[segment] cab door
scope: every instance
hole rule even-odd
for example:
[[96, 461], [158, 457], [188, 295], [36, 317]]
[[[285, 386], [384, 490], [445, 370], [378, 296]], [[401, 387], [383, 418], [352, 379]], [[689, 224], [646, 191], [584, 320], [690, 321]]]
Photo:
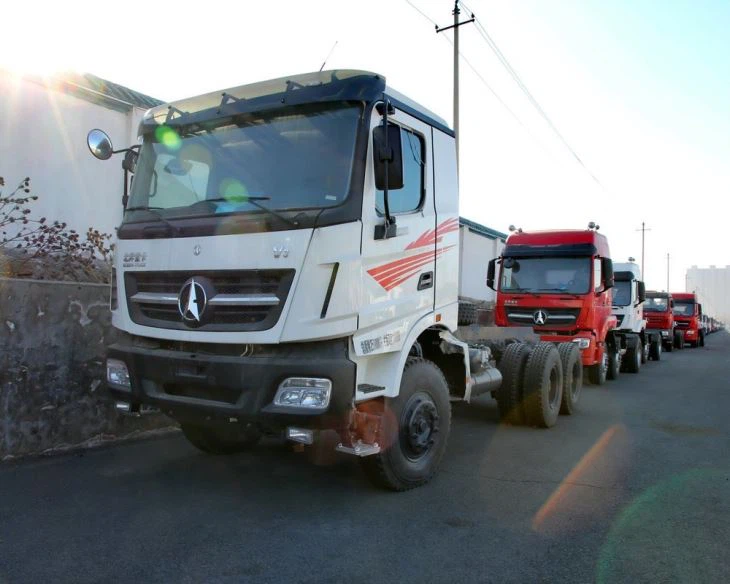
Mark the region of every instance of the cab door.
[[[385, 332], [377, 337], [396, 346], [414, 321], [433, 309], [435, 284], [436, 217], [434, 207], [431, 126], [396, 108], [395, 112], [388, 116], [389, 123], [397, 125], [400, 129], [403, 166], [403, 188], [389, 190], [389, 206], [397, 227], [395, 236], [378, 240], [375, 227], [384, 223], [383, 193], [375, 188], [373, 157], [373, 130], [383, 121], [374, 109], [370, 127], [369, 150], [364, 188], [362, 250], [364, 300], [359, 316], [359, 330], [385, 327]], [[372, 349], [388, 350], [384, 345]], [[390, 323], [394, 331], [387, 331]]]

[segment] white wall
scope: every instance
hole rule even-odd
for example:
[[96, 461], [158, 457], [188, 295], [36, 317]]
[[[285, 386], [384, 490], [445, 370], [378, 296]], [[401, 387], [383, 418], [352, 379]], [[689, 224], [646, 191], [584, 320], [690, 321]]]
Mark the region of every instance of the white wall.
[[686, 292], [696, 292], [699, 301], [703, 306], [704, 313], [712, 317], [717, 318], [726, 323], [730, 322], [730, 286], [730, 265], [720, 269], [715, 267], [705, 268], [699, 268], [694, 266], [686, 272]]
[[33, 205], [33, 217], [67, 222], [71, 228], [84, 234], [89, 226], [113, 234], [122, 217], [121, 197], [123, 186], [120, 154], [107, 161], [99, 161], [92, 156], [86, 147], [86, 135], [91, 128], [100, 128], [108, 133], [117, 149], [136, 143], [137, 128], [144, 111], [136, 108], [127, 113], [118, 112], [0, 71], [0, 175], [7, 181], [3, 191], [6, 195], [26, 176], [31, 178], [32, 193], [40, 197]]
[[488, 264], [490, 260], [497, 257], [501, 254], [504, 244], [501, 240], [495, 239], [470, 231], [466, 226], [462, 226], [459, 233], [460, 239], [460, 287], [459, 296], [493, 303], [496, 299], [496, 293], [486, 286], [486, 279]]

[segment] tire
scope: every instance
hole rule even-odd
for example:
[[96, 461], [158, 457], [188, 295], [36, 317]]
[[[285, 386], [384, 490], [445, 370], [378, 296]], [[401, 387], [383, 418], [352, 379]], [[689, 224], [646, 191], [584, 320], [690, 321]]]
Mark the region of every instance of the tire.
[[649, 358], [650, 346], [649, 338], [645, 336], [643, 340], [640, 336], [641, 358], [641, 363], [642, 365], [648, 362]]
[[385, 448], [378, 454], [362, 458], [361, 462], [364, 472], [375, 485], [395, 491], [405, 491], [425, 484], [434, 476], [445, 451], [450, 429], [451, 410], [448, 386], [442, 371], [432, 362], [421, 358], [412, 358], [406, 363], [401, 380], [399, 396], [386, 400], [385, 410], [390, 423], [385, 422], [383, 444]]
[[614, 380], [618, 378], [621, 368], [621, 357], [617, 350], [610, 347], [610, 346], [606, 349], [608, 357], [608, 363], [606, 376], [608, 380]]
[[523, 397], [522, 391], [523, 387], [525, 367], [530, 353], [529, 345], [517, 341], [507, 346], [499, 363], [499, 369], [502, 375], [502, 383], [496, 393], [496, 397], [500, 418], [504, 422], [512, 424], [523, 424], [525, 420], [522, 401]]
[[649, 355], [652, 360], [656, 361], [660, 361], [663, 347], [661, 340], [657, 339], [652, 339], [649, 345]]
[[603, 356], [600, 362], [589, 367], [588, 370], [588, 376], [591, 384], [600, 386], [605, 384], [607, 380], [607, 375], [609, 366], [608, 351], [607, 346], [604, 350]]
[[666, 352], [672, 352], [674, 349], [674, 342], [672, 341], [670, 342], [662, 342], [663, 347]]
[[259, 442], [261, 435], [258, 431], [242, 430], [238, 427], [230, 429], [226, 427], [216, 428], [185, 423], [181, 425], [184, 436], [194, 446], [205, 453], [215, 455], [228, 455], [243, 451], [254, 446]]
[[705, 345], [705, 337], [704, 333], [700, 333], [699, 341], [699, 345], [700, 347], [704, 347]]
[[477, 309], [476, 305], [470, 302], [459, 302], [458, 309], [458, 326], [468, 326], [477, 323]]
[[583, 383], [583, 368], [580, 350], [576, 344], [567, 342], [558, 344], [558, 351], [561, 362], [563, 374], [563, 389], [560, 410], [560, 414], [567, 415], [573, 415], [576, 411]]
[[540, 342], [531, 353], [526, 364], [525, 379], [523, 390], [523, 400], [526, 420], [528, 424], [545, 428], [553, 427], [557, 421], [561, 405], [563, 386], [563, 374], [559, 352], [552, 343]]
[[674, 334], [674, 343], [676, 349], [681, 350], [684, 348], [684, 336], [681, 330], [676, 330]]
[[624, 370], [634, 374], [639, 373], [642, 361], [641, 357], [642, 349], [640, 338], [633, 336], [627, 337], [627, 350], [623, 364], [624, 366]]

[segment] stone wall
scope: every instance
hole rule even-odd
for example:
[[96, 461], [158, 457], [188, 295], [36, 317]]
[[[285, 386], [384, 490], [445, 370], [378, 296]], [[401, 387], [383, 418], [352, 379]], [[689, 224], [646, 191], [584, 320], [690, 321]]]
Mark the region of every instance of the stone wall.
[[115, 339], [108, 303], [108, 285], [0, 278], [0, 460], [99, 441], [117, 439], [157, 428], [170, 427], [171, 421], [159, 414], [139, 419], [119, 416], [114, 410], [114, 403], [105, 391], [105, 347]]

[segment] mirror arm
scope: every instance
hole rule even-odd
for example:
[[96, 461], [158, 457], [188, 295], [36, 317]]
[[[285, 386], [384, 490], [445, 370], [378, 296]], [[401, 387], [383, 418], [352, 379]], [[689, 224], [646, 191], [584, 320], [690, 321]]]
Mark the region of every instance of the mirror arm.
[[124, 175], [123, 179], [124, 181], [124, 185], [122, 201], [122, 205], [125, 210], [129, 199], [128, 186], [129, 181], [128, 178], [129, 172], [125, 167], [124, 171]]

